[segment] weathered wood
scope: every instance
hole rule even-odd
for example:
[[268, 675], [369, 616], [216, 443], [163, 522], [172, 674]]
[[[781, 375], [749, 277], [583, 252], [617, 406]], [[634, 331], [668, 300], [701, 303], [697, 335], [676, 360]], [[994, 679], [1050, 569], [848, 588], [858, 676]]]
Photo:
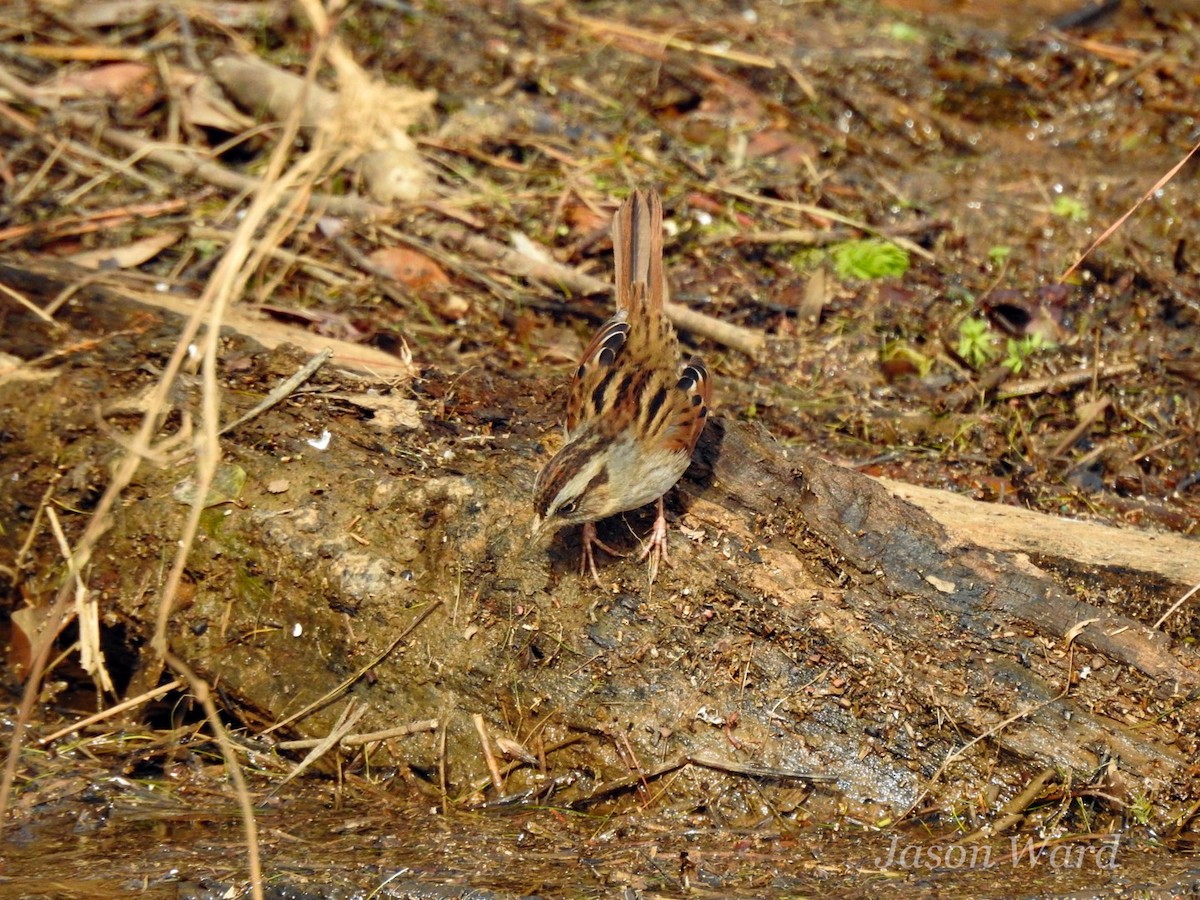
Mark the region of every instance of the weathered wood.
[[1200, 538], [1130, 527], [1117, 528], [1101, 523], [1063, 518], [1020, 507], [976, 501], [960, 494], [881, 478], [876, 480], [898, 496], [918, 506], [936, 520], [955, 538], [994, 550], [1022, 553], [1065, 560], [1082, 567], [1114, 568], [1155, 575], [1181, 585], [1200, 584]]

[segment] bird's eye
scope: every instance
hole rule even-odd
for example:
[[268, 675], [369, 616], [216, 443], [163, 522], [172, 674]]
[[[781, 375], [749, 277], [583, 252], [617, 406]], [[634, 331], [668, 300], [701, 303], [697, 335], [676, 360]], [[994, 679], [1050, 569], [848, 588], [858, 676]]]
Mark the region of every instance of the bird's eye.
[[560, 505], [557, 511], [558, 515], [563, 516], [568, 516], [574, 513], [578, 505], [578, 501], [574, 500], [570, 500]]

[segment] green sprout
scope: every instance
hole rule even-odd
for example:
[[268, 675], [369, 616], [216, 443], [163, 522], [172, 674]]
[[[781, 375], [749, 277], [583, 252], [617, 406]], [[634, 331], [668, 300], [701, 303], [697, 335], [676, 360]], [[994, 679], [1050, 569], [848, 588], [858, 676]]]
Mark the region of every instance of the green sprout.
[[916, 28], [906, 23], [896, 22], [889, 27], [890, 35], [894, 40], [911, 43], [919, 41], [923, 34]]
[[1148, 795], [1144, 794], [1139, 794], [1129, 806], [1129, 812], [1134, 821], [1140, 825], [1146, 825], [1150, 822], [1153, 809], [1153, 803]]
[[1001, 362], [1015, 374], [1019, 374], [1025, 367], [1028, 360], [1033, 354], [1042, 350], [1054, 349], [1056, 345], [1051, 341], [1047, 340], [1041, 333], [1035, 332], [1019, 339], [1009, 338], [1006, 344], [1006, 358]]
[[905, 250], [892, 243], [882, 240], [856, 240], [839, 244], [833, 247], [831, 251], [837, 275], [841, 278], [867, 280], [901, 276], [907, 271], [910, 265], [909, 255]]
[[993, 358], [996, 352], [994, 347], [995, 339], [986, 320], [979, 318], [963, 319], [959, 326], [959, 338], [956, 348], [957, 355], [973, 368], [979, 369]]
[[900, 340], [887, 343], [881, 352], [881, 361], [885, 367], [897, 371], [914, 371], [921, 377], [927, 376], [933, 367], [934, 360]]
[[1005, 262], [1011, 254], [1012, 250], [1011, 246], [1001, 245], [990, 247], [987, 254], [990, 261], [995, 265], [999, 265]]
[[1085, 206], [1080, 200], [1060, 194], [1053, 202], [1052, 211], [1054, 215], [1072, 222], [1080, 223], [1087, 220], [1088, 214]]

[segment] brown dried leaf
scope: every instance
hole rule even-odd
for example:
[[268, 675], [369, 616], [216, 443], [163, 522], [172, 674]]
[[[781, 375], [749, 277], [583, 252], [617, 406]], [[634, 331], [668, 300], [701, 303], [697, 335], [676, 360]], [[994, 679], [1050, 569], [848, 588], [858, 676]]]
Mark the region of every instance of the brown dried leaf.
[[378, 250], [370, 254], [368, 258], [378, 273], [416, 290], [422, 291], [448, 285], [450, 280], [442, 268], [434, 261], [425, 255], [406, 247], [391, 247]]
[[77, 98], [103, 96], [128, 99], [139, 93], [146, 99], [152, 98], [157, 89], [153, 79], [153, 71], [150, 66], [137, 62], [116, 62], [81, 71], [68, 72], [47, 90], [62, 98]]
[[133, 268], [155, 257], [163, 250], [177, 242], [183, 235], [183, 231], [173, 230], [166, 230], [123, 246], [104, 248], [75, 254], [67, 258], [81, 267], [97, 269], [106, 268]]

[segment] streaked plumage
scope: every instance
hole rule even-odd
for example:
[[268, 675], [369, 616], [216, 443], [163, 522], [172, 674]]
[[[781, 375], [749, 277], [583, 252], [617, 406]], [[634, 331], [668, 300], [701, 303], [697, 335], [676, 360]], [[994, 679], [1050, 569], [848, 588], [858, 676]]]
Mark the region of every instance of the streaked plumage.
[[616, 275], [616, 314], [594, 336], [582, 357], [571, 384], [565, 424], [566, 442], [539, 474], [534, 489], [534, 537], [539, 538], [569, 524], [584, 524], [582, 567], [587, 567], [598, 582], [592, 551], [593, 543], [613, 553], [595, 537], [595, 521], [659, 500], [659, 517], [642, 556], [651, 558], [651, 581], [655, 576], [659, 560], [666, 557], [666, 530], [661, 497], [682, 477], [707, 418], [711, 401], [711, 384], [704, 365], [696, 356], [681, 368], [675, 332], [663, 313], [664, 293], [662, 215], [661, 201], [655, 193], [635, 191], [619, 210], [612, 225]]

